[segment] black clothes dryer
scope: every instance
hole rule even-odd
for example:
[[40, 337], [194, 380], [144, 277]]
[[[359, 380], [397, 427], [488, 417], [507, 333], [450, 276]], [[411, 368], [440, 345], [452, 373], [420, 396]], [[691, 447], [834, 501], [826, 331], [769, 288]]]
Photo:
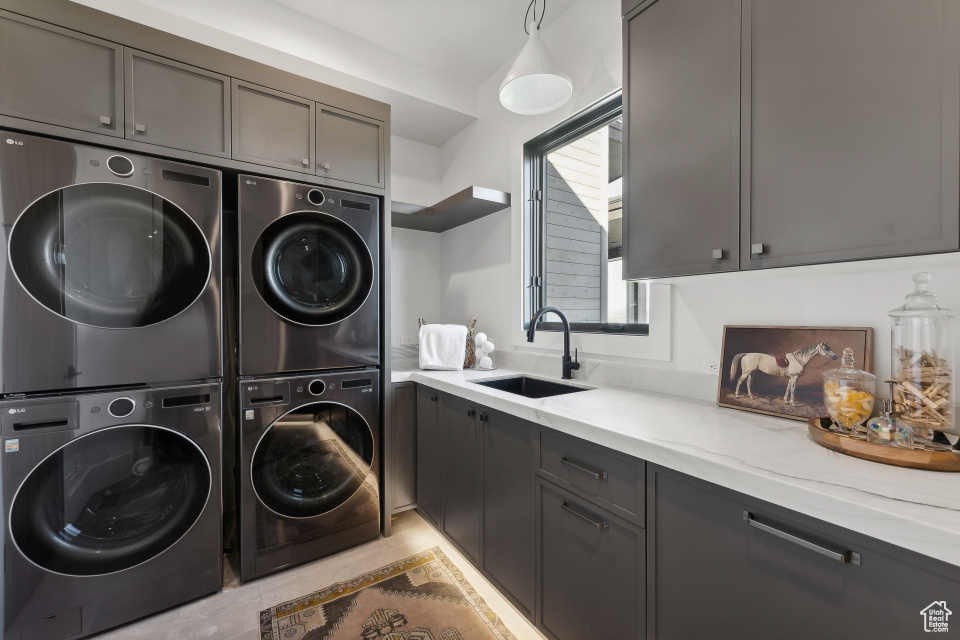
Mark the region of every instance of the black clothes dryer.
[[2, 300], [2, 335], [0, 339], [0, 394], [23, 393], [204, 379], [222, 376], [221, 346], [220, 260], [221, 174], [215, 170], [0, 130], [0, 206], [4, 234], [0, 296]]
[[238, 473], [240, 580], [248, 580], [283, 568], [325, 556], [379, 537], [380, 507], [378, 484], [379, 448], [379, 376], [376, 368], [351, 371], [278, 378], [240, 379], [240, 428]]
[[4, 640], [80, 638], [218, 591], [222, 585], [220, 384], [209, 383], [201, 385], [127, 389], [77, 395], [42, 396], [0, 402], [0, 428], [4, 447], [2, 473], [4, 532]]
[[379, 365], [379, 198], [242, 174], [239, 178], [239, 374], [243, 376]]

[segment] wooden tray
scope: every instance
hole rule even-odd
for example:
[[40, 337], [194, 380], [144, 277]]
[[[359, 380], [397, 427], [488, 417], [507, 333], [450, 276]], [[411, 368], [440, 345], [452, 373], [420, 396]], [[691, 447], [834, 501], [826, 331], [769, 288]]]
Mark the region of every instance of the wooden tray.
[[808, 419], [808, 430], [811, 437], [815, 442], [825, 447], [845, 454], [864, 459], [897, 466], [936, 471], [960, 472], [960, 451], [954, 450], [927, 449], [917, 444], [913, 450], [868, 442], [865, 435], [860, 433], [849, 434], [841, 432], [833, 425], [830, 417]]

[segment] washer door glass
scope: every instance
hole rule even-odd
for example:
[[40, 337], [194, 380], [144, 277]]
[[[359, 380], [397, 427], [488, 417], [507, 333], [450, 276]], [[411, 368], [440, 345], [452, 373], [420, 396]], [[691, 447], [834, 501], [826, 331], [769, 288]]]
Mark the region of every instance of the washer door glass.
[[251, 471], [254, 490], [258, 498], [267, 508], [280, 515], [295, 518], [304, 518], [324, 514], [343, 504], [359, 490], [370, 471], [374, 453], [372, 432], [365, 420], [352, 409], [332, 403], [316, 403], [286, 415], [271, 425], [261, 438], [254, 452]]
[[315, 326], [331, 324], [343, 320], [357, 311], [367, 299], [372, 287], [374, 270], [372, 258], [361, 237], [344, 222], [323, 213], [305, 212], [285, 216], [275, 221], [262, 233], [255, 246], [252, 263], [253, 280], [264, 301], [280, 316], [295, 323]]
[[124, 570], [153, 558], [177, 542], [194, 524], [206, 505], [211, 488], [211, 472], [205, 457], [196, 444], [184, 436], [164, 428], [137, 425], [105, 429], [76, 439], [45, 459], [27, 477], [14, 498], [10, 517], [12, 537], [19, 550], [31, 561], [43, 569], [62, 574], [81, 576], [100, 575]]
[[19, 281], [31, 296], [45, 307], [71, 321], [104, 328], [137, 328], [164, 321], [187, 309], [203, 293], [210, 274], [212, 259], [204, 233], [185, 212], [172, 203], [148, 191], [122, 184], [96, 183], [70, 186], [46, 195], [24, 211], [12, 229], [9, 244], [11, 266]]

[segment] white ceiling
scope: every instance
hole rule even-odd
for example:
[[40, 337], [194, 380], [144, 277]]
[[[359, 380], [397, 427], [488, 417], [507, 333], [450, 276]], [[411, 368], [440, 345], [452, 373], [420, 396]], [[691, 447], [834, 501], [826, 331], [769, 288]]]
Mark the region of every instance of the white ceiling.
[[[475, 87], [519, 52], [526, 40], [522, 22], [530, 0], [273, 0], [279, 3], [359, 37], [440, 73], [466, 82]], [[548, 0], [544, 26], [565, 11], [576, 0]], [[537, 0], [537, 11], [543, 10], [544, 0]]]

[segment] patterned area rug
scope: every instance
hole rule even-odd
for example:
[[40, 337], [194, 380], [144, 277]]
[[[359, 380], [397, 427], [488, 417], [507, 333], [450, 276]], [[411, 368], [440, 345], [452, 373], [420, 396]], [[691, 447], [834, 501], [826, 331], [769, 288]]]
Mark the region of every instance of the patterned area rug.
[[434, 548], [360, 576], [260, 612], [260, 632], [263, 640], [517, 640], [439, 547]]

